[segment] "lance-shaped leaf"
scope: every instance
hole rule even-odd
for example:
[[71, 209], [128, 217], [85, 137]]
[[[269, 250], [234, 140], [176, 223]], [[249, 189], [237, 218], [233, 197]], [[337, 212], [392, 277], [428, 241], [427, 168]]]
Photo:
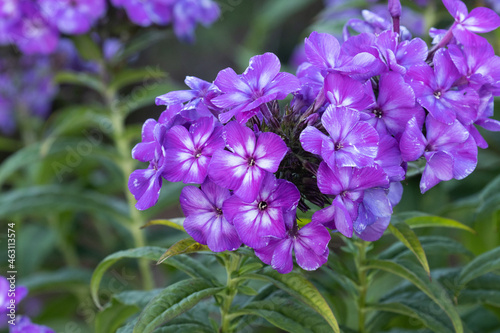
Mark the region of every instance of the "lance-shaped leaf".
[[199, 252], [204, 251], [210, 251], [208, 246], [201, 244], [197, 242], [193, 239], [189, 237], [190, 238], [183, 239], [172, 245], [160, 258], [157, 262], [157, 265], [160, 264], [169, 258], [176, 255], [183, 254]]
[[418, 212], [406, 212], [402, 213], [393, 215], [393, 221], [403, 221], [412, 228], [433, 227], [442, 227], [459, 229], [468, 231], [472, 233], [476, 233], [473, 229], [459, 222], [452, 219], [445, 218], [437, 216], [428, 215], [424, 213]]
[[95, 319], [95, 333], [104, 333], [115, 332], [130, 316], [134, 314], [140, 310], [138, 306], [132, 305], [124, 304], [119, 301], [114, 298], [102, 311], [98, 313]]
[[328, 304], [316, 287], [308, 280], [303, 275], [296, 273], [281, 274], [269, 267], [265, 267], [259, 274], [248, 274], [246, 277], [267, 281], [272, 283], [279, 288], [308, 305], [321, 315], [328, 323], [335, 333], [339, 333], [340, 331], [337, 321], [333, 313]]
[[[290, 298], [273, 296], [264, 300], [251, 302], [243, 308], [232, 313], [233, 316], [244, 315], [255, 315], [263, 318], [275, 326], [285, 331], [293, 333], [329, 332], [331, 329], [326, 321], [320, 315], [310, 308]], [[237, 327], [237, 331], [243, 330], [250, 321], [242, 319]]]
[[102, 308], [99, 301], [98, 292], [101, 281], [104, 274], [114, 263], [121, 259], [126, 258], [145, 258], [156, 261], [160, 256], [164, 253], [165, 249], [157, 247], [143, 247], [121, 251], [114, 253], [108, 256], [102, 261], [98, 265], [95, 270], [92, 277], [90, 287], [91, 295], [93, 299], [95, 304], [100, 308]]
[[395, 223], [389, 225], [389, 229], [393, 235], [405, 245], [410, 251], [414, 253], [429, 277], [430, 277], [430, 270], [426, 255], [424, 250], [417, 236], [413, 231], [407, 224], [403, 222]]
[[457, 333], [463, 333], [463, 326], [459, 314], [451, 301], [447, 295], [446, 291], [436, 282], [431, 282], [425, 272], [419, 266], [409, 262], [398, 262], [386, 260], [369, 260], [366, 264], [366, 268], [373, 269], [380, 269], [399, 276], [407, 280], [413, 284], [423, 292], [437, 304], [447, 315], [450, 319]]
[[166, 288], [148, 304], [141, 314], [134, 328], [134, 333], [148, 333], [152, 332], [158, 327], [193, 307], [204, 298], [214, 295], [224, 289], [223, 287], [215, 287], [210, 283], [203, 279], [199, 278], [180, 281]]
[[[413, 318], [417, 319], [434, 332], [447, 333], [451, 333], [453, 332], [442, 320], [438, 315], [431, 313], [428, 304], [420, 307], [414, 302], [408, 302], [407, 304], [399, 302], [393, 302], [389, 303], [385, 303], [369, 305], [365, 308], [368, 311], [381, 311], [404, 315]], [[367, 326], [373, 326], [376, 322], [370, 322]], [[375, 321], [377, 316], [373, 317]], [[419, 305], [426, 304], [423, 303]]]
[[459, 277], [459, 284], [464, 285], [470, 281], [480, 276], [493, 271], [500, 269], [500, 247], [499, 247], [478, 256], [466, 265], [462, 270]]

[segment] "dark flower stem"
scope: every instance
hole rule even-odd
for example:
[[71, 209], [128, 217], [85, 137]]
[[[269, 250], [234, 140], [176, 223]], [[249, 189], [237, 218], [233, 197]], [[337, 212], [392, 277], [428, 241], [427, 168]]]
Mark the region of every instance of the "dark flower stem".
[[392, 17], [393, 27], [393, 31], [398, 34], [398, 38], [400, 42], [401, 41], [400, 24], [400, 17], [398, 16], [394, 17]]
[[267, 104], [262, 104], [260, 107], [260, 109], [266, 121], [271, 128], [276, 129], [280, 128], [279, 122], [278, 121], [274, 115], [271, 112]]

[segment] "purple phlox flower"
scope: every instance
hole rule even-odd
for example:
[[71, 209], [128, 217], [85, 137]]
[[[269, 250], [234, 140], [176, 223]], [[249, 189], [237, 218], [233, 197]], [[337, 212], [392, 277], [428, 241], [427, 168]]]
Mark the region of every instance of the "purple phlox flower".
[[418, 124], [423, 125], [425, 117], [425, 113], [422, 107], [415, 102], [415, 95], [411, 87], [406, 83], [401, 75], [395, 72], [388, 72], [381, 75], [379, 82], [379, 93], [376, 103], [368, 109], [363, 112], [371, 117], [367, 121], [377, 130], [380, 135], [387, 132], [392, 135], [398, 136], [403, 132], [409, 120], [414, 116], [417, 120]]
[[56, 50], [59, 38], [59, 33], [56, 27], [43, 16], [37, 3], [29, 1], [22, 1], [20, 5], [22, 12], [22, 19], [18, 20], [12, 29], [13, 37], [14, 40], [19, 49], [25, 54], [50, 54]]
[[400, 148], [404, 162], [415, 161], [423, 155], [427, 162], [421, 180], [420, 185], [421, 193], [425, 192], [442, 181], [446, 181], [453, 178], [458, 179], [462, 179], [469, 175], [475, 168], [477, 163], [477, 147], [473, 138], [462, 124], [457, 119], [453, 124], [449, 125], [443, 123], [436, 120], [431, 116], [428, 116], [426, 120], [426, 138], [422, 133], [421, 129], [414, 118], [409, 121], [405, 131], [401, 137], [400, 142]]
[[287, 73], [279, 72], [281, 66], [278, 57], [272, 53], [267, 53], [252, 57], [248, 67], [243, 74], [237, 75], [231, 67], [220, 71], [214, 83], [221, 90], [222, 94], [212, 99], [213, 104], [228, 111], [219, 115], [219, 119], [224, 123], [228, 122], [234, 116], [244, 113], [248, 115], [241, 118], [239, 122], [246, 122], [248, 119], [257, 114], [260, 106], [271, 101], [284, 99], [291, 93], [300, 90], [300, 85], [299, 81], [294, 75]]
[[455, 37], [461, 42], [469, 33], [484, 33], [492, 31], [496, 29], [500, 26], [500, 17], [491, 9], [483, 7], [479, 7], [475, 8], [469, 13], [465, 4], [459, 0], [443, 0], [443, 3], [455, 20], [454, 24], [450, 29]]
[[476, 90], [479, 90], [485, 83], [489, 86], [496, 85], [500, 80], [500, 57], [496, 56], [493, 48], [487, 40], [479, 36], [470, 34], [464, 41], [464, 46], [462, 47], [455, 45], [449, 45], [449, 53], [452, 60], [456, 66], [460, 74], [464, 76], [468, 79], [470, 85]]
[[332, 35], [325, 33], [312, 32], [309, 37], [305, 39], [305, 51], [309, 62], [321, 70], [324, 77], [330, 72], [339, 72], [360, 79], [367, 79], [379, 73], [382, 65], [379, 59], [372, 53], [376, 53], [376, 50], [366, 45], [372, 38], [367, 34], [350, 39], [348, 43], [344, 43], [341, 47], [337, 39]]
[[391, 31], [385, 31], [376, 36], [375, 45], [379, 52], [381, 60], [386, 64], [388, 70], [394, 71], [404, 75], [410, 67], [419, 64], [424, 64], [428, 54], [428, 49], [426, 43], [418, 37], [411, 40], [399, 43], [397, 34]]
[[388, 196], [388, 189], [376, 189], [368, 189], [364, 191], [363, 199], [359, 205], [357, 217], [353, 224], [354, 231], [360, 238], [366, 241], [374, 241], [380, 238], [387, 227], [390, 221], [392, 213], [392, 206]]
[[471, 124], [476, 119], [479, 100], [478, 94], [473, 88], [467, 87], [456, 87], [456, 81], [462, 77], [453, 62], [448, 51], [444, 49], [439, 49], [434, 56], [434, 71], [429, 65], [419, 65], [411, 67], [407, 74], [406, 79], [413, 89], [418, 103], [427, 110], [436, 119], [447, 124], [452, 124], [457, 117], [465, 125]]
[[356, 111], [329, 106], [321, 118], [321, 123], [330, 136], [327, 136], [315, 127], [309, 126], [300, 134], [300, 141], [303, 148], [307, 151], [321, 156], [328, 165], [332, 167], [352, 166], [363, 167], [373, 164], [374, 159], [377, 155], [379, 137], [375, 129], [367, 123], [360, 120], [360, 114]]
[[14, 303], [16, 309], [20, 308], [19, 307], [19, 302], [28, 294], [28, 290], [26, 287], [17, 285], [14, 287], [15, 291], [15, 295], [13, 295], [10, 281], [6, 278], [4, 276], [0, 276], [0, 329], [7, 327], [7, 321], [12, 318], [7, 314]]
[[377, 165], [361, 168], [344, 167], [338, 168], [339, 167], [330, 168], [326, 163], [322, 162], [317, 172], [318, 187], [321, 192], [328, 195], [335, 195], [332, 205], [314, 213], [312, 218], [312, 222], [318, 222], [323, 224], [330, 229], [336, 229], [344, 235], [348, 237], [352, 237], [353, 230], [353, 221], [357, 219], [359, 205], [363, 200], [364, 191], [371, 188], [385, 188], [389, 187], [389, 179], [382, 169]]
[[162, 174], [165, 168], [165, 135], [167, 131], [167, 127], [161, 123], [157, 123], [153, 119], [149, 119], [144, 123], [142, 134], [143, 141], [135, 146], [132, 152], [132, 156], [139, 161], [150, 163], [148, 168], [136, 170], [129, 176], [128, 187], [130, 191], [138, 201], [135, 206], [138, 210], [145, 210], [155, 205], [158, 199], [162, 184]]
[[48, 327], [47, 326], [39, 325], [32, 323], [30, 319], [26, 316], [18, 316], [16, 319], [16, 324], [14, 325], [9, 325], [9, 333], [28, 333], [26, 332], [33, 333], [55, 333], [55, 331]]
[[301, 86], [300, 91], [294, 94], [294, 97], [291, 104], [294, 108], [299, 110], [304, 111], [312, 104], [320, 92], [323, 87], [324, 82], [324, 78], [321, 73], [320, 69], [314, 66], [308, 62], [304, 62], [298, 67], [297, 72], [297, 76], [300, 82]]
[[226, 145], [229, 150], [217, 150], [213, 155], [208, 171], [210, 179], [220, 186], [234, 191], [235, 195], [248, 202], [254, 201], [259, 193], [261, 185], [267, 172], [273, 173], [277, 171], [281, 161], [287, 153], [288, 149], [284, 141], [276, 134], [269, 132], [262, 133], [256, 137], [255, 133], [249, 128], [234, 121], [224, 126], [224, 134]]
[[270, 241], [270, 237], [285, 237], [286, 231], [284, 219], [284, 214], [288, 211], [296, 209], [300, 196], [299, 190], [290, 182], [280, 179], [276, 179], [272, 173], [266, 173], [254, 201], [244, 201], [239, 197], [234, 195], [223, 203], [223, 211], [227, 219], [232, 222], [244, 244], [257, 249], [266, 246]]
[[165, 166], [163, 175], [168, 181], [200, 184], [204, 182], [208, 172], [208, 167], [213, 154], [217, 151], [224, 149], [225, 143], [222, 134], [222, 126], [216, 126], [216, 120], [213, 118], [201, 118], [190, 126], [189, 131], [183, 126], [174, 126], [166, 133], [165, 152]]
[[386, 134], [380, 136], [380, 138], [377, 157], [375, 159], [375, 163], [379, 165], [383, 170], [392, 182], [396, 181], [397, 182], [404, 180], [406, 174], [405, 170], [402, 166], [403, 161], [402, 159], [398, 141], [390, 135]]
[[186, 85], [192, 89], [190, 90], [173, 91], [157, 97], [156, 100], [156, 105], [174, 105], [184, 103], [183, 110], [188, 111], [193, 110], [202, 117], [206, 117], [213, 116], [214, 113], [218, 113], [212, 104], [210, 100], [214, 98], [220, 94], [214, 84], [189, 75], [185, 80]]
[[103, 58], [109, 61], [111, 60], [122, 53], [124, 48], [124, 44], [122, 42], [119, 38], [108, 38], [104, 40], [103, 47]]
[[103, 16], [106, 10], [106, 4], [105, 0], [39, 0], [40, 8], [43, 14], [47, 19], [52, 21], [56, 25], [60, 32], [67, 34], [82, 34], [88, 32], [95, 21], [102, 16]]
[[284, 213], [286, 232], [282, 237], [269, 237], [269, 243], [264, 247], [255, 250], [255, 254], [265, 263], [271, 266], [280, 273], [285, 274], [291, 272], [293, 268], [293, 263], [292, 254], [294, 251], [297, 263], [301, 268], [310, 271], [315, 270], [327, 262], [329, 253], [328, 244], [331, 238], [329, 232], [322, 224], [316, 223], [309, 223], [299, 229], [296, 220], [296, 211], [292, 210]]
[[153, 24], [164, 25], [168, 24], [171, 20], [172, 14], [172, 5], [176, 0], [150, 0], [146, 1], [140, 0], [111, 0], [111, 3], [116, 7], [123, 7], [131, 21], [136, 24], [145, 27], [149, 26]]
[[194, 240], [209, 247], [213, 252], [232, 251], [240, 247], [242, 243], [234, 226], [227, 220], [225, 215], [222, 210], [224, 201], [231, 197], [229, 190], [221, 188], [208, 180], [201, 185], [201, 189], [193, 186], [184, 187], [180, 196], [180, 201], [181, 207], [186, 217], [183, 225], [187, 233], [192, 236]]
[[173, 21], [174, 31], [178, 38], [185, 41], [190, 42], [194, 42], [194, 31], [198, 23], [200, 23], [206, 27], [210, 25], [217, 20], [220, 15], [220, 9], [217, 3], [211, 0], [177, 0], [173, 6]]

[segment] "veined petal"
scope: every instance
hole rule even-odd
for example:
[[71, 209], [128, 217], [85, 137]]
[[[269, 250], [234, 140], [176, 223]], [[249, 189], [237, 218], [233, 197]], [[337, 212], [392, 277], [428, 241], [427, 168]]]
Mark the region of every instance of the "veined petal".
[[186, 128], [182, 126], [178, 125], [171, 128], [165, 135], [166, 140], [167, 144], [167, 147], [176, 150], [183, 150], [187, 151], [194, 152], [195, 148], [190, 134]]
[[405, 130], [402, 134], [399, 147], [400, 147], [402, 159], [406, 162], [415, 161], [423, 155], [427, 142], [415, 117], [413, 117], [408, 123]]
[[144, 210], [149, 208], [156, 204], [158, 199], [162, 183], [162, 179], [154, 169], [143, 169], [139, 170], [136, 170], [131, 174], [129, 179], [128, 186], [130, 191], [138, 201], [135, 206], [138, 210]]
[[214, 83], [223, 93], [238, 92], [242, 93], [246, 95], [251, 95], [251, 90], [249, 86], [238, 76], [232, 68], [226, 68], [218, 73], [217, 77], [214, 82]]
[[208, 174], [211, 180], [218, 185], [228, 189], [234, 190], [239, 187], [245, 174], [247, 173], [248, 163], [243, 157], [225, 150], [218, 150], [213, 154], [208, 170]]
[[209, 227], [207, 231], [207, 244], [210, 249], [215, 252], [229, 251], [233, 251], [240, 247], [242, 243], [234, 226], [227, 222], [227, 221], [223, 216], [219, 216], [213, 220]]
[[290, 273], [293, 269], [293, 260], [292, 256], [293, 242], [291, 239], [287, 238], [279, 242], [275, 248], [273, 255], [271, 264], [273, 268], [277, 270], [279, 273], [284, 274]]
[[263, 91], [266, 86], [272, 81], [279, 72], [281, 67], [280, 62], [278, 58], [275, 54], [269, 52], [264, 54], [255, 56], [250, 59], [249, 66], [241, 76], [244, 78], [255, 91]]
[[422, 194], [431, 188], [436, 185], [441, 181], [447, 181], [453, 178], [453, 157], [447, 153], [439, 151], [432, 154], [427, 163], [421, 178], [420, 187]]
[[312, 32], [309, 37], [305, 41], [305, 52], [309, 62], [315, 66], [321, 69], [326, 69], [334, 67], [340, 51], [340, 45], [337, 39], [333, 36], [329, 34], [325, 33]]
[[229, 123], [224, 126], [224, 136], [227, 146], [236, 154], [242, 157], [246, 158], [254, 154], [256, 144], [256, 140], [254, 132], [249, 128], [234, 121]]
[[185, 216], [197, 215], [211, 212], [214, 213], [215, 209], [213, 204], [208, 199], [205, 193], [201, 191], [198, 187], [194, 186], [187, 186], [182, 189], [179, 200], [183, 212]]
[[234, 194], [241, 198], [243, 200], [247, 202], [251, 202], [255, 200], [259, 192], [259, 189], [266, 173], [267, 172], [263, 170], [256, 166], [248, 167], [247, 171], [242, 178], [239, 187], [234, 190]]

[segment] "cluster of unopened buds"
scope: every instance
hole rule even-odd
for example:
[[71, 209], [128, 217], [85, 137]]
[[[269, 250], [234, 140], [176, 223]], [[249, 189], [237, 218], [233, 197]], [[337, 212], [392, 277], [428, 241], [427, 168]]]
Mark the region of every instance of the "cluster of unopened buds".
[[[492, 31], [500, 26], [500, 18], [489, 8], [476, 8], [469, 13], [464, 3], [458, 0], [443, 0], [444, 4], [455, 20], [450, 29], [445, 31], [434, 30], [435, 45], [430, 49], [423, 40], [400, 34], [400, 1], [389, 1], [389, 11], [392, 17], [392, 29], [347, 36], [342, 44], [330, 34], [313, 32], [305, 41], [306, 61], [299, 66], [296, 75], [280, 72], [280, 62], [274, 54], [268, 53], [252, 57], [248, 68], [239, 76], [231, 67], [220, 71], [213, 84], [194, 77], [185, 78], [190, 90], [170, 92], [157, 98], [156, 103], [167, 107], [158, 120], [150, 119], [144, 123], [141, 142], [131, 152], [135, 159], [149, 163], [149, 168], [135, 171], [130, 175], [129, 188], [138, 201], [136, 207], [144, 211], [157, 202], [163, 179], [190, 184], [181, 191], [180, 204], [186, 216], [183, 228], [196, 240], [216, 252], [238, 249], [242, 244], [252, 248], [260, 259], [283, 274], [293, 270], [293, 251], [299, 266], [307, 270], [315, 270], [327, 261], [330, 229], [351, 238], [354, 234], [364, 240], [373, 241], [380, 238], [390, 222], [393, 207], [401, 200], [408, 164], [415, 161], [424, 164], [420, 187], [422, 194], [442, 181], [465, 178], [476, 168], [478, 148], [488, 147], [475, 126], [500, 132], [500, 122], [493, 120], [493, 98], [500, 94], [500, 59], [486, 39], [476, 34]], [[309, 223], [298, 223], [296, 210], [309, 211], [311, 205], [320, 206]], [[284, 106], [277, 103], [291, 95], [293, 100]]]

